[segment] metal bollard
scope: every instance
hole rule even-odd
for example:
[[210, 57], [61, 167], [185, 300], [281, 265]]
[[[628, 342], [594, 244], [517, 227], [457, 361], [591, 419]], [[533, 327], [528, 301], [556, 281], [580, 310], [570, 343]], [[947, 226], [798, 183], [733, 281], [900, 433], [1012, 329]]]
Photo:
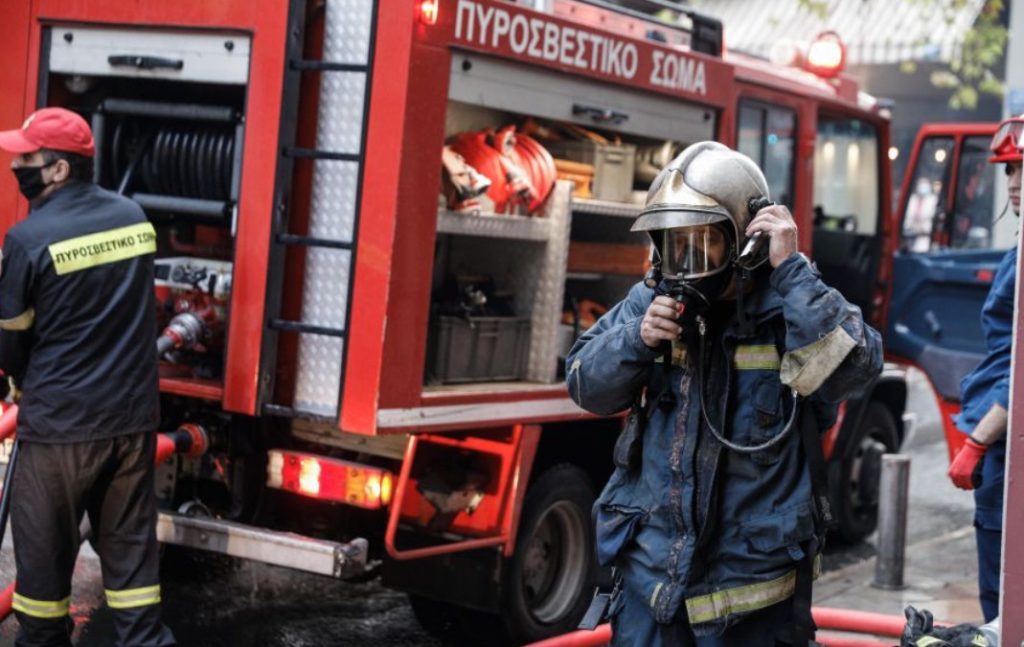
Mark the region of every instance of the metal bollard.
[[878, 550], [873, 587], [892, 590], [903, 588], [910, 463], [910, 456], [897, 454], [885, 454], [882, 458], [882, 466], [879, 489], [878, 530]]

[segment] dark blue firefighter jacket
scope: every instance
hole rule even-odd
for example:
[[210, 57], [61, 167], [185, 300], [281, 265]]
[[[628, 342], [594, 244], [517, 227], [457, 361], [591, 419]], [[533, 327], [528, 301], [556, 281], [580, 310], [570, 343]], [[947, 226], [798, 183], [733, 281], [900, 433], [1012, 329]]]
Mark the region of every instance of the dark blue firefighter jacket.
[[[809, 478], [796, 429], [781, 445], [751, 456], [726, 450], [710, 436], [700, 413], [695, 366], [697, 349], [678, 347], [675, 353], [669, 384], [678, 396], [674, 410], [653, 407], [643, 438], [641, 467], [633, 473], [617, 467], [595, 505], [598, 558], [602, 564], [616, 563], [623, 574], [625, 586], [647, 601], [657, 622], [671, 623], [682, 605], [696, 634], [720, 633], [747, 614], [792, 596], [796, 564], [804, 555], [802, 546], [815, 532]], [[751, 334], [742, 337], [734, 316], [719, 334], [708, 336], [710, 364], [705, 392], [709, 415], [733, 442], [751, 446], [779, 433], [789, 419], [795, 390], [813, 410], [822, 430], [833, 424], [838, 403], [861, 392], [882, 370], [882, 349], [879, 334], [863, 322], [860, 310], [820, 280], [820, 275], [803, 255], [795, 255], [783, 263], [745, 299], [747, 313], [756, 323]], [[576, 342], [568, 358], [567, 384], [572, 398], [582, 407], [597, 414], [611, 414], [629, 408], [643, 391], [655, 398], [664, 375], [659, 352], [646, 346], [640, 338], [640, 323], [655, 293], [638, 283], [627, 296]]]
[[[987, 354], [979, 366], [961, 381], [962, 410], [955, 420], [957, 427], [965, 433], [972, 433], [979, 421], [996, 403], [1008, 410], [1013, 329], [1013, 313], [1016, 290], [1015, 283], [1017, 250], [1015, 246], [1007, 252], [998, 268], [981, 313], [981, 325], [986, 343]], [[1003, 494], [1006, 444], [1004, 437], [990, 445], [986, 453], [982, 487], [975, 491], [976, 507], [976, 524], [985, 529], [998, 531], [1002, 528]]]

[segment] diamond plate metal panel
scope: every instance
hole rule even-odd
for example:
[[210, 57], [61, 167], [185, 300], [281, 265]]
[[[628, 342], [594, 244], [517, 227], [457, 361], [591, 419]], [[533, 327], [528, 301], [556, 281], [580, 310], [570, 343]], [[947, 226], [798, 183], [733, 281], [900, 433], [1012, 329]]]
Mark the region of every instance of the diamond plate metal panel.
[[303, 288], [302, 321], [308, 324], [333, 328], [344, 328], [351, 255], [350, 251], [325, 248], [310, 248], [306, 250], [305, 265], [306, 269]]
[[295, 390], [294, 406], [297, 410], [333, 418], [337, 413], [339, 398], [341, 367], [344, 345], [343, 339], [318, 335], [302, 334], [299, 339], [298, 371]]
[[366, 63], [368, 57], [372, 11], [374, 3], [369, 0], [328, 0], [326, 10], [325, 31], [323, 57], [325, 61], [355, 64]]
[[533, 306], [531, 310], [531, 335], [527, 374], [529, 381], [552, 382], [556, 380], [559, 338], [558, 333], [563, 304], [566, 267], [571, 224], [571, 202], [572, 182], [559, 181], [549, 197], [545, 210], [545, 216], [550, 225], [548, 241], [544, 249], [542, 262], [536, 265], [536, 273]]
[[[326, 152], [360, 154], [362, 150], [362, 132], [367, 74], [359, 72], [322, 72], [321, 77], [316, 148]], [[319, 159], [315, 162], [309, 230], [309, 236], [340, 241], [353, 241], [359, 171], [358, 163]], [[310, 247], [306, 252], [301, 321], [306, 324], [344, 330], [348, 303], [348, 288], [352, 256], [350, 251]], [[304, 333], [299, 335], [298, 361], [294, 406], [300, 411], [333, 417], [337, 415], [344, 341], [340, 338]], [[327, 0], [323, 60], [336, 63], [368, 64], [374, 2], [366, 0]]]
[[540, 241], [548, 240], [551, 222], [546, 218], [535, 218], [522, 216], [480, 215], [458, 213], [447, 211], [440, 211], [437, 229], [440, 233], [485, 237]]
[[572, 201], [572, 211], [576, 213], [618, 217], [630, 219], [635, 219], [639, 216], [642, 209], [642, 205], [625, 204], [618, 202], [590, 199], [574, 198]]
[[314, 166], [314, 176], [312, 192], [311, 217], [308, 234], [313, 237], [352, 242], [353, 237], [359, 167], [357, 163], [327, 160], [317, 160]]
[[[344, 328], [351, 255], [349, 251], [320, 248], [309, 248], [306, 254], [306, 270], [303, 288], [302, 321], [307, 324], [340, 329]], [[299, 342], [295, 405], [300, 410], [327, 416], [335, 416], [339, 396], [343, 339], [312, 334], [301, 334]]]
[[321, 76], [318, 116], [317, 149], [334, 152], [359, 154], [361, 150], [361, 142], [366, 74], [354, 72], [323, 72]]

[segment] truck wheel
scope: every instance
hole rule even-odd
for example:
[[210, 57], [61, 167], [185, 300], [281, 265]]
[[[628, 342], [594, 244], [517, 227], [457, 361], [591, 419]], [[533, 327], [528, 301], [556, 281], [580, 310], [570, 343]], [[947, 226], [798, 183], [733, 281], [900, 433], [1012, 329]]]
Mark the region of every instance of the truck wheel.
[[839, 524], [834, 536], [842, 543], [857, 543], [875, 530], [877, 521], [882, 454], [898, 451], [898, 432], [893, 416], [886, 406], [879, 402], [870, 402], [860, 425], [853, 432], [853, 436], [843, 445], [840, 456], [833, 456], [828, 469], [830, 493]]
[[508, 637], [517, 645], [574, 630], [588, 607], [597, 570], [590, 510], [595, 499], [588, 475], [575, 465], [561, 464], [547, 469], [530, 487], [525, 498], [513, 556], [508, 561], [503, 584], [503, 621]]

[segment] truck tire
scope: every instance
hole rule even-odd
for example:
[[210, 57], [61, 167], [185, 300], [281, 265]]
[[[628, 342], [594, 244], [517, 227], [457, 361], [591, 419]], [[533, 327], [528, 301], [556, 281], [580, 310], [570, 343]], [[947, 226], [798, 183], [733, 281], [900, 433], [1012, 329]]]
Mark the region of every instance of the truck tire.
[[588, 476], [581, 468], [568, 464], [560, 464], [549, 468], [530, 485], [525, 498], [518, 530], [514, 554], [508, 560], [503, 579], [503, 606], [502, 621], [508, 639], [514, 644], [522, 644], [575, 630], [589, 604], [597, 572], [591, 511], [595, 496]]
[[872, 401], [868, 405], [860, 424], [852, 431], [852, 436], [840, 446], [840, 454], [831, 458], [828, 468], [830, 496], [839, 523], [834, 535], [840, 543], [851, 544], [861, 541], [875, 530], [877, 523], [881, 458], [883, 454], [897, 451], [899, 442], [896, 424], [890, 410], [882, 402]]

